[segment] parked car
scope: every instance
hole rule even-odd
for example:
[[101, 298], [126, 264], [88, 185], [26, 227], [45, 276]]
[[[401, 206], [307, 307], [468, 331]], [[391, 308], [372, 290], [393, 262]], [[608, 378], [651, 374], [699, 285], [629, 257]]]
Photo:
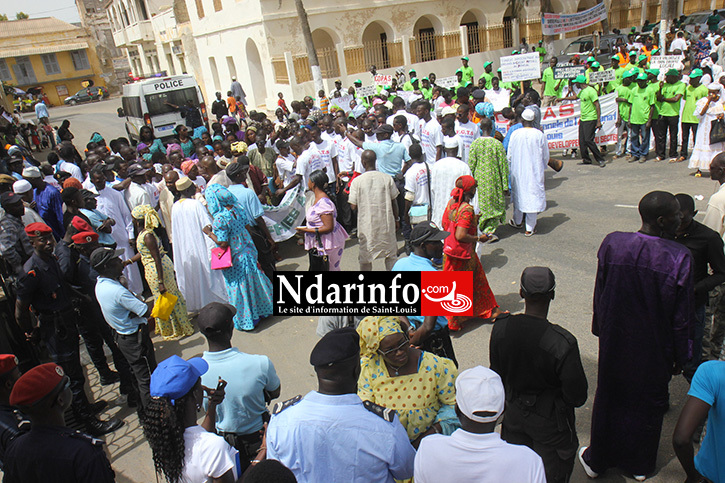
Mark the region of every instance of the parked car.
[[[712, 10], [709, 10], [692, 14], [686, 18], [682, 25], [681, 29], [694, 34], [695, 26], [699, 26], [701, 32], [708, 32], [707, 20], [710, 15], [712, 15]], [[718, 30], [725, 26], [725, 19], [723, 19], [723, 15], [719, 14], [721, 19], [718, 25]]]
[[611, 57], [618, 51], [615, 46], [618, 38], [621, 38], [623, 43], [627, 44], [627, 39], [626, 35], [607, 34], [600, 37], [599, 42], [598, 49], [595, 50], [594, 43], [594, 35], [583, 36], [575, 39], [562, 51], [559, 60], [561, 62], [569, 62], [572, 57], [577, 54], [582, 60], [586, 60], [586, 56], [593, 55], [601, 65], [609, 66]]
[[102, 86], [91, 86], [80, 90], [74, 94], [64, 99], [64, 103], [67, 105], [74, 105], [78, 103], [87, 102], [104, 99], [108, 97], [109, 93], [106, 87]]

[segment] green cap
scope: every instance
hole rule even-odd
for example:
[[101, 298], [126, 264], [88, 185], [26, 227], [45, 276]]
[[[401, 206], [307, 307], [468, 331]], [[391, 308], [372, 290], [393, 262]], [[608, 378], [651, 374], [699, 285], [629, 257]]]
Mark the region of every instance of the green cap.
[[585, 84], [587, 83], [586, 76], [580, 74], [571, 82], [576, 83]]
[[492, 65], [492, 62], [490, 61], [488, 61], [484, 63], [483, 66], [485, 68], [489, 66], [490, 65]]
[[515, 51], [512, 51], [512, 55], [516, 55], [521, 53], [517, 50], [513, 50]]
[[646, 73], [641, 73], [637, 75], [636, 79], [637, 81], [642, 80], [648, 80], [648, 77]]
[[410, 79], [411, 84], [417, 82], [418, 82], [418, 78], [414, 77]]
[[409, 70], [408, 74], [414, 73], [418, 73], [413, 69]]
[[672, 68], [668, 70], [665, 75], [668, 76], [679, 76], [679, 72], [677, 69], [673, 68]]
[[701, 77], [703, 76], [703, 72], [702, 70], [698, 68], [691, 71], [690, 75], [689, 73], [689, 78], [693, 78], [694, 77], [696, 78]]
[[356, 84], [362, 84], [362, 81], [359, 79], [357, 79], [353, 82]]
[[500, 73], [501, 72], [501, 68], [498, 68], [497, 71], [498, 72]]
[[613, 60], [619, 60], [619, 56], [618, 55], [614, 55], [610, 58]]
[[455, 73], [455, 74], [462, 73], [462, 68], [461, 70], [460, 68], [456, 70]]
[[637, 51], [633, 50], [629, 52], [630, 57], [631, 56], [635, 56], [637, 55]]
[[600, 63], [596, 61], [592, 63], [592, 67], [594, 68], [598, 68], [600, 67]]
[[660, 51], [659, 50], [659, 49], [655, 47], [652, 51], [651, 53], [654, 54]]
[[586, 61], [587, 62], [594, 62], [596, 61], [595, 57], [591, 56], [589, 56]]
[[461, 56], [461, 60], [469, 61], [469, 58], [466, 56], [462, 57]]
[[631, 32], [636, 32], [636, 27], [631, 27]]
[[637, 75], [638, 71], [637, 69], [629, 69], [631, 70], [627, 70], [622, 76], [623, 79], [626, 78], [632, 77]]
[[655, 77], [659, 76], [660, 72], [659, 69], [655, 69], [651, 68], [646, 70], [646, 73], [654, 75]]
[[646, 60], [647, 58], [648, 57], [644, 54], [640, 54], [637, 59], [639, 63], [640, 62], [643, 60]]

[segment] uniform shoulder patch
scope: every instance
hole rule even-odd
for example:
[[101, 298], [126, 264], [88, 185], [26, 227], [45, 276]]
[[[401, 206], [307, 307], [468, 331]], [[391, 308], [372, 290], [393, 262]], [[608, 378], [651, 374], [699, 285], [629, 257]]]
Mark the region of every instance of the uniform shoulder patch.
[[386, 408], [366, 400], [362, 402], [365, 409], [371, 412], [389, 422], [393, 422], [395, 415], [395, 411], [392, 409]]
[[280, 413], [286, 409], [296, 404], [302, 400], [302, 395], [298, 395], [283, 402], [276, 402], [272, 409], [272, 415], [276, 415]]
[[77, 430], [67, 434], [67, 436], [75, 439], [84, 441], [91, 444], [91, 445], [99, 447], [103, 446], [104, 442], [103, 440], [94, 437]]

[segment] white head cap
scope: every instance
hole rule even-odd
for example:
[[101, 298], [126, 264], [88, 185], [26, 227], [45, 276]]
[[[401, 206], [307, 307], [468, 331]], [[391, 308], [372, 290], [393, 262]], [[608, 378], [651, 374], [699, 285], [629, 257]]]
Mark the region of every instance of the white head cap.
[[15, 194], [23, 194], [33, 189], [31, 185], [27, 180], [23, 179], [24, 180], [19, 180], [14, 183], [13, 186], [13, 190]]
[[34, 167], [30, 167], [23, 169], [22, 174], [23, 178], [41, 178], [42, 176], [40, 170], [36, 167], [32, 166]]
[[457, 406], [466, 417], [475, 422], [488, 423], [496, 421], [504, 411], [505, 399], [504, 388], [500, 376], [490, 369], [479, 365], [473, 368], [461, 372], [455, 382]]
[[443, 117], [451, 114], [456, 115], [457, 111], [451, 106], [447, 106], [442, 109], [441, 114]]
[[236, 76], [232, 76], [232, 81], [236, 81]]
[[531, 109], [525, 109], [522, 114], [522, 119], [526, 121], [534, 121], [535, 117], [535, 112]]
[[720, 83], [716, 82], [713, 82], [708, 85], [708, 90], [713, 91], [719, 91], [723, 87]]

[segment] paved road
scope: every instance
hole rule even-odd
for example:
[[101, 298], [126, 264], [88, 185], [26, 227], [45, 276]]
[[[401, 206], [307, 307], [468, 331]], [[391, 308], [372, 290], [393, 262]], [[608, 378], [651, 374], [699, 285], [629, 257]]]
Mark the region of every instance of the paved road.
[[[577, 427], [581, 444], [588, 443], [592, 401], [596, 384], [597, 339], [591, 335], [591, 303], [596, 265], [596, 251], [605, 235], [613, 231], [636, 231], [640, 224], [636, 206], [642, 196], [654, 189], [704, 195], [704, 201], [697, 201], [697, 208], [704, 214], [708, 197], [717, 189], [716, 182], [691, 176], [685, 165], [661, 163], [629, 164], [622, 160], [614, 160], [605, 168], [577, 165], [577, 160], [566, 159], [561, 173], [547, 172], [547, 210], [539, 216], [538, 235], [528, 238], [506, 226], [499, 228], [500, 243], [486, 245], [482, 259], [490, 284], [500, 305], [513, 313], [522, 310], [523, 304], [518, 294], [520, 274], [526, 266], [548, 265], [557, 276], [557, 293], [550, 312], [550, 320], [567, 328], [577, 337], [589, 382], [589, 400], [577, 413]], [[318, 339], [315, 333], [316, 321], [308, 317], [274, 317], [262, 322], [257, 329], [249, 333], [236, 332], [233, 342], [240, 350], [270, 355], [282, 380], [282, 400], [315, 389], [314, 372], [308, 362], [309, 352]], [[125, 418], [127, 423], [122, 429], [106, 438], [119, 482], [150, 482], [155, 480], [150, 452], [134, 415], [127, 409], [118, 408], [113, 401], [117, 394], [117, 385], [98, 390], [98, 376], [92, 367], [88, 374], [96, 396], [107, 398], [112, 405], [107, 414], [117, 414]], [[51, 110], [53, 122], [67, 116], [77, 140], [87, 139], [97, 129], [108, 139], [123, 134], [122, 122], [114, 115], [119, 102], [112, 99], [99, 103]], [[675, 422], [684, 402], [687, 385], [679, 376], [671, 383], [671, 408], [665, 419], [657, 465], [657, 474], [649, 482], [680, 482], [685, 478], [671, 447], [671, 436]], [[491, 326], [485, 325], [470, 328], [454, 338], [454, 346], [462, 369], [488, 363], [488, 349]], [[201, 353], [207, 347], [203, 336], [197, 334], [179, 341], [167, 342], [154, 339], [158, 361], [176, 353], [187, 358]], [[281, 252], [285, 258], [278, 266], [279, 270], [307, 270], [306, 253], [292, 242], [281, 244]], [[357, 270], [357, 240], [349, 240], [342, 260], [343, 270]], [[632, 479], [611, 470], [598, 480], [606, 482], [620, 482]], [[578, 463], [576, 463], [572, 482], [588, 481]], [[375, 269], [383, 269], [382, 262], [376, 262]]]

